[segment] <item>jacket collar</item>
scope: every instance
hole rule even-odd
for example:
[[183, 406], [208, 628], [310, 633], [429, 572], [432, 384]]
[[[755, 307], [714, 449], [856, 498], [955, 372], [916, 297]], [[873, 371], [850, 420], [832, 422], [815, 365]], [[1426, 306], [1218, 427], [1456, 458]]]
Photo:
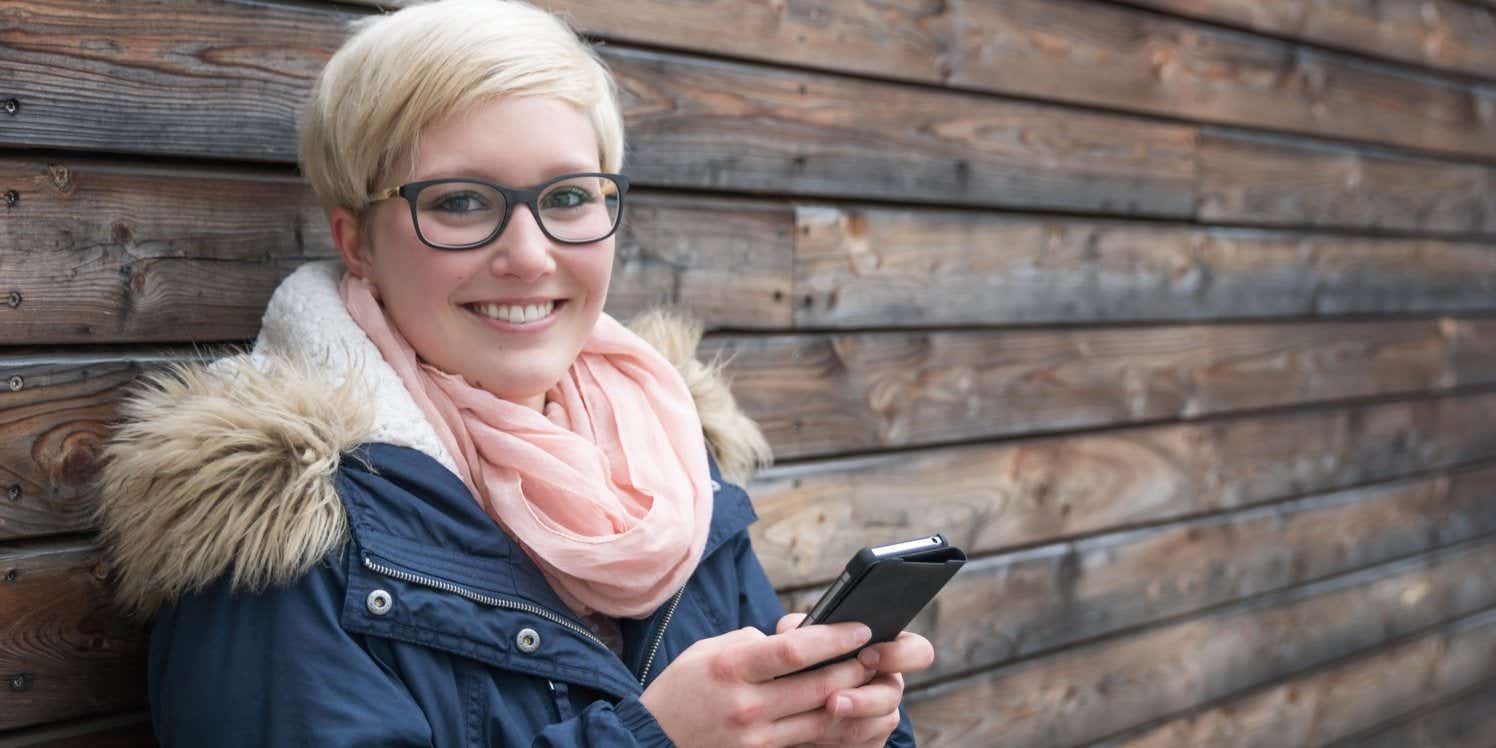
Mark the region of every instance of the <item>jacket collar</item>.
[[[125, 607], [143, 614], [229, 574], [234, 590], [257, 590], [291, 581], [348, 539], [350, 519], [334, 480], [345, 457], [365, 445], [380, 444], [411, 451], [447, 469], [432, 472], [460, 485], [451, 460], [396, 374], [344, 309], [335, 289], [343, 267], [334, 262], [305, 264], [285, 280], [273, 295], [252, 352], [201, 365], [179, 365], [147, 376], [121, 404], [121, 423], [105, 446], [98, 481], [98, 524], [117, 576], [117, 596]], [[768, 448], [757, 426], [737, 408], [717, 365], [703, 365], [693, 357], [702, 330], [676, 315], [651, 311], [629, 325], [677, 366], [693, 393], [715, 470], [732, 482], [742, 482], [754, 466], [767, 461]], [[722, 539], [715, 520], [709, 543]]]

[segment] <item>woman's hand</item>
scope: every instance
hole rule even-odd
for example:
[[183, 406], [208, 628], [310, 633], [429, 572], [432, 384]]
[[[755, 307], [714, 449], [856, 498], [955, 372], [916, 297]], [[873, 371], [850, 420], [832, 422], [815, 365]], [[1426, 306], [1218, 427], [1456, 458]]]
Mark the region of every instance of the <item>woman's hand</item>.
[[[822, 736], [810, 742], [820, 745], [861, 746], [883, 746], [900, 721], [898, 709], [903, 693], [903, 673], [924, 670], [933, 663], [933, 647], [925, 637], [904, 630], [894, 641], [877, 644], [864, 649], [857, 657], [868, 670], [876, 673], [871, 681], [857, 687], [836, 692], [827, 699], [824, 708], [833, 721]], [[784, 616], [777, 622], [776, 629], [781, 634], [797, 627], [805, 616], [797, 613]]]
[[[871, 636], [865, 624], [848, 623], [789, 630], [781, 618], [779, 632], [770, 637], [751, 627], [695, 642], [665, 668], [639, 698], [670, 739], [679, 746], [750, 747], [785, 746], [839, 739], [849, 724], [860, 723], [856, 715], [866, 711], [884, 712], [892, 689], [894, 714], [902, 687], [901, 680], [893, 690], [888, 680], [877, 686], [877, 671], [854, 659], [788, 677], [777, 678], [863, 646]], [[842, 692], [852, 699], [847, 720], [832, 714], [825, 706]], [[897, 665], [896, 655], [879, 654]]]

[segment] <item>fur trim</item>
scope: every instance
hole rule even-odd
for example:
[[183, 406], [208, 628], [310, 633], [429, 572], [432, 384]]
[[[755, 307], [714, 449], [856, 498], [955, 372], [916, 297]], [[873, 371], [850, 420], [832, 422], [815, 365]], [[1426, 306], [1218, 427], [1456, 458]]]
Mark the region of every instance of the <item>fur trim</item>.
[[373, 417], [367, 399], [359, 396], [352, 376], [339, 386], [326, 385], [308, 362], [282, 358], [263, 373], [241, 355], [208, 365], [177, 365], [147, 376], [122, 405], [123, 421], [104, 448], [98, 487], [101, 500], [96, 518], [117, 576], [117, 597], [127, 610], [145, 616], [183, 594], [197, 591], [229, 572], [233, 589], [259, 590], [292, 580], [340, 545], [347, 535], [346, 516], [332, 481], [342, 453], [366, 439]]
[[657, 309], [639, 315], [629, 325], [630, 329], [661, 352], [682, 373], [695, 401], [709, 447], [724, 478], [733, 483], [745, 483], [756, 469], [768, 465], [773, 457], [770, 447], [758, 426], [739, 409], [730, 390], [730, 383], [722, 372], [726, 362], [716, 360], [704, 364], [695, 357], [703, 333], [700, 323], [680, 312]]
[[[342, 456], [361, 443], [382, 440], [378, 399], [371, 396], [371, 381], [381, 378], [373, 363], [338, 358], [342, 352], [296, 353], [291, 348], [258, 348], [254, 355], [233, 356], [213, 363], [178, 365], [147, 376], [121, 404], [121, 424], [105, 446], [99, 475], [97, 521], [117, 578], [116, 595], [124, 608], [143, 616], [228, 574], [234, 590], [258, 591], [294, 580], [343, 543], [348, 533], [346, 514], [332, 482]], [[630, 327], [657, 348], [681, 371], [695, 399], [708, 443], [726, 479], [742, 483], [755, 466], [768, 463], [770, 450], [757, 426], [739, 411], [716, 362], [704, 365], [693, 358], [702, 329], [677, 313], [642, 314]]]

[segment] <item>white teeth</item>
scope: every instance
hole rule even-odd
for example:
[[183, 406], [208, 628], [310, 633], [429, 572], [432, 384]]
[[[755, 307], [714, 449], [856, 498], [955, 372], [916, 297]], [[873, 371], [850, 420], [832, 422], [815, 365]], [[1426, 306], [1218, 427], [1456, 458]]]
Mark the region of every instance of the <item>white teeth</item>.
[[550, 315], [554, 309], [555, 301], [540, 304], [520, 305], [504, 305], [489, 303], [472, 304], [468, 307], [485, 316], [503, 321], [522, 324], [539, 320]]

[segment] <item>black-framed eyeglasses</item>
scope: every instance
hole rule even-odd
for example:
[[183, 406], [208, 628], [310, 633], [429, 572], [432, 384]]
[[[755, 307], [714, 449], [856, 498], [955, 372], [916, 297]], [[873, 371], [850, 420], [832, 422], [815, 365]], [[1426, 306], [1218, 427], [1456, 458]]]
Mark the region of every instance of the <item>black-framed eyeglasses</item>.
[[418, 237], [425, 245], [442, 250], [460, 250], [477, 248], [489, 244], [503, 232], [516, 205], [524, 205], [530, 210], [544, 234], [553, 241], [565, 244], [587, 244], [603, 240], [616, 232], [621, 221], [628, 180], [624, 175], [598, 172], [562, 175], [532, 187], [515, 189], [477, 179], [463, 178], [443, 178], [408, 183], [368, 196], [371, 203], [399, 196], [407, 200]]

